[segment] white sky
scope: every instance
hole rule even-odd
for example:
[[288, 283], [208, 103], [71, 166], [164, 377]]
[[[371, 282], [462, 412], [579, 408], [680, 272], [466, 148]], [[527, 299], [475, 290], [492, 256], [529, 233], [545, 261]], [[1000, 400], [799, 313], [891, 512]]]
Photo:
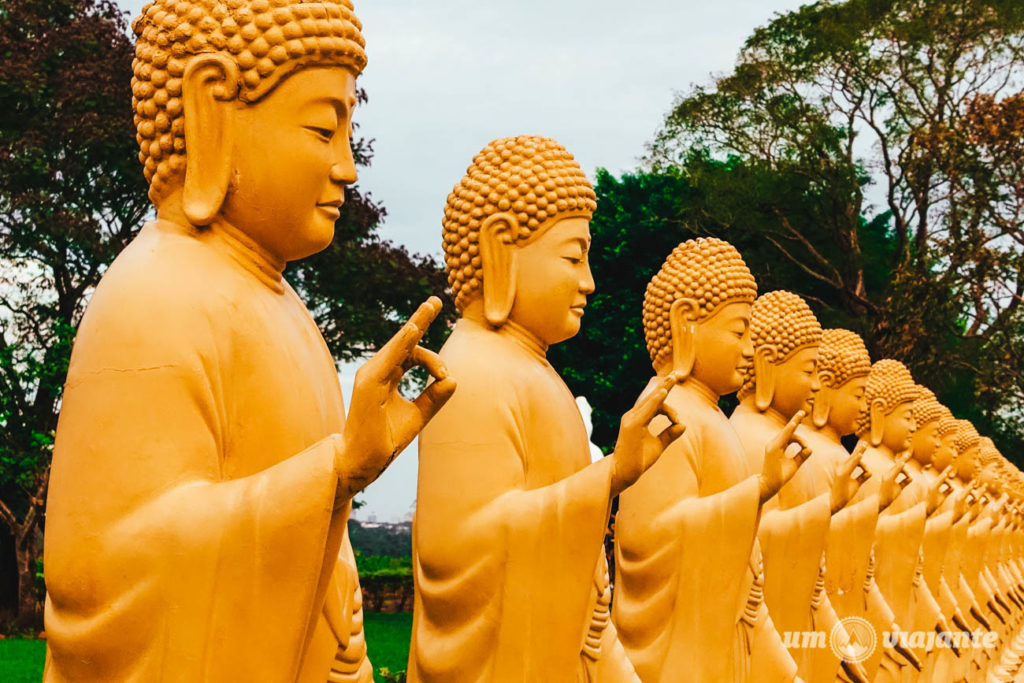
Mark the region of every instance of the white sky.
[[[383, 235], [415, 252], [440, 254], [440, 218], [447, 195], [479, 149], [494, 138], [523, 134], [537, 134], [555, 138], [573, 153], [590, 176], [600, 166], [617, 173], [633, 169], [673, 101], [674, 94], [730, 70], [745, 37], [776, 14], [800, 7], [799, 0], [616, 0], [504, 0], [355, 0], [356, 12], [363, 23], [370, 65], [360, 80], [371, 101], [356, 114], [362, 135], [376, 139], [372, 168], [362, 170], [359, 185], [388, 209]], [[357, 516], [397, 522], [410, 513], [415, 496], [416, 453], [413, 445], [362, 496], [368, 505]], [[142, 0], [119, 0], [134, 18], [144, 4]], [[354, 368], [345, 367], [341, 376], [347, 401]]]

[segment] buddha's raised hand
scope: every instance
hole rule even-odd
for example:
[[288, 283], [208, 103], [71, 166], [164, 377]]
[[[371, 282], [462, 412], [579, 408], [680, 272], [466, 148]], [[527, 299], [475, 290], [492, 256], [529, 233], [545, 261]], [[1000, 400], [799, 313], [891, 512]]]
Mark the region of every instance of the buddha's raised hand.
[[[659, 458], [664, 449], [684, 433], [685, 429], [676, 412], [664, 402], [669, 392], [678, 380], [676, 373], [671, 373], [659, 379], [652, 390], [641, 395], [631, 409], [622, 417], [614, 451], [611, 456], [612, 468], [611, 493], [617, 495], [634, 482]], [[653, 419], [660, 415], [668, 419], [669, 425], [655, 436], [649, 428]]]
[[926, 515], [931, 516], [943, 504], [951, 489], [946, 482], [955, 470], [951, 465], [945, 468], [935, 480], [928, 486], [926, 497]]
[[[356, 372], [352, 398], [345, 424], [341, 447], [336, 455], [335, 468], [353, 495], [375, 480], [390, 463], [417, 435], [453, 394], [456, 384], [437, 354], [417, 345], [441, 309], [443, 303], [436, 297], [430, 297], [389, 341]], [[433, 380], [413, 402], [406, 399], [399, 394], [399, 385], [405, 373], [414, 366], [424, 366]]]
[[807, 414], [801, 409], [790, 420], [787, 424], [766, 446], [763, 467], [759, 480], [760, 488], [760, 500], [763, 504], [777, 493], [795, 474], [799, 468], [813, 452], [795, 432]]
[[893, 464], [883, 477], [879, 487], [879, 512], [883, 511], [891, 505], [902, 491], [911, 481], [909, 474], [905, 472], [904, 466], [911, 457], [909, 450], [897, 457]]
[[837, 466], [835, 479], [831, 489], [831, 514], [835, 514], [844, 507], [854, 497], [861, 486], [871, 475], [862, 467], [859, 475], [854, 476], [854, 472], [858, 467], [867, 448], [867, 442], [859, 442], [852, 454]]

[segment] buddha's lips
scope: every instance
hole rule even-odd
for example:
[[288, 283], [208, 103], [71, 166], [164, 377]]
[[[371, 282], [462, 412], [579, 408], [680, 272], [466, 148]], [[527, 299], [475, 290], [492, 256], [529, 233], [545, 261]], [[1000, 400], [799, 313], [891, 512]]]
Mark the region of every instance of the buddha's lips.
[[317, 206], [322, 207], [328, 207], [340, 209], [344, 202], [344, 198], [322, 202], [317, 203]]

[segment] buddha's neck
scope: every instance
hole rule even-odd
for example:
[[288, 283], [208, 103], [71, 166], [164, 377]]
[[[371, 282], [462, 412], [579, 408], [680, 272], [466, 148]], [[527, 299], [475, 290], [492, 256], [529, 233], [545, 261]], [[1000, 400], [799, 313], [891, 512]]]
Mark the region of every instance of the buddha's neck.
[[766, 410], [759, 410], [756, 405], [755, 400], [753, 396], [749, 396], [740, 403], [746, 404], [748, 408], [761, 415], [773, 424], [780, 428], [785, 427], [790, 418], [786, 417], [777, 409], [770, 405]]
[[689, 391], [703, 400], [710, 406], [717, 408], [720, 396], [704, 383], [691, 376], [678, 385], [678, 386], [685, 390]]
[[485, 318], [482, 306], [475, 305], [476, 301], [461, 312], [462, 319], [477, 326], [483, 327], [509, 339], [539, 359], [546, 360], [546, 354], [549, 346], [535, 334], [525, 327], [512, 320], [507, 320], [500, 326], [491, 325]]
[[286, 263], [254, 240], [241, 229], [231, 224], [220, 216], [216, 217], [210, 226], [195, 226], [189, 221], [182, 208], [180, 188], [174, 190], [167, 196], [161, 199], [157, 214], [158, 221], [172, 224], [192, 234], [208, 241], [217, 248], [230, 256], [274, 290], [279, 292], [283, 291], [283, 273]]
[[818, 427], [811, 422], [809, 426], [815, 431], [825, 438], [834, 443], [838, 444], [842, 443], [842, 438], [838, 431], [833, 427], [831, 423], [827, 423], [822, 427]]

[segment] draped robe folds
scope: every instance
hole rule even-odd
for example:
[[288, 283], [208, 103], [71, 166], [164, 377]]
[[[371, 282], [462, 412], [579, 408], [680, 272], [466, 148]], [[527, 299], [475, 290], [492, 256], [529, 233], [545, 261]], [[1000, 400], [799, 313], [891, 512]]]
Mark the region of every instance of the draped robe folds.
[[[755, 541], [760, 509], [758, 474], [749, 469], [737, 436], [710, 391], [691, 380], [672, 389], [666, 401], [685, 420], [686, 432], [665, 450], [658, 461], [621, 495], [616, 522], [616, 589], [613, 614], [622, 642], [644, 683], [683, 681], [702, 682], [745, 682], [753, 679], [750, 650], [761, 628], [774, 632], [763, 604], [759, 576], [760, 554]], [[780, 641], [773, 651], [778, 665], [756, 673], [790, 681], [796, 671]]]
[[609, 613], [610, 591], [603, 543], [610, 512], [611, 458], [591, 464], [588, 436], [574, 398], [544, 356], [545, 348], [510, 321], [498, 330], [462, 318], [440, 353], [459, 388], [421, 434], [417, 508], [414, 519], [413, 544], [416, 593], [409, 667], [409, 681], [460, 682], [585, 681], [618, 683], [638, 680], [617, 638]]
[[[758, 531], [758, 537], [764, 560], [765, 603], [779, 634], [797, 634], [819, 630], [829, 632], [836, 621], [826, 595], [816, 595], [826, 545], [830, 519], [830, 491], [816, 488], [813, 473], [801, 467], [794, 476], [764, 507]], [[738, 434], [750, 468], [759, 472], [763, 466], [766, 446], [785, 426], [786, 421], [776, 413], [763, 413], [742, 402], [735, 410], [730, 420]], [[813, 680], [822, 663], [815, 657], [822, 648], [802, 648], [798, 640], [789, 650], [799, 668], [800, 676], [806, 680]], [[835, 678], [835, 670], [824, 678], [831, 680]], [[837, 670], [840, 661], [832, 655]]]
[[[825, 586], [832, 605], [840, 618], [857, 617], [869, 619], [877, 634], [892, 629], [893, 615], [869, 572], [871, 568], [873, 540], [878, 518], [878, 493], [852, 500], [832, 517], [828, 533], [825, 556]], [[799, 433], [812, 451], [812, 455], [802, 468], [814, 477], [816, 488], [830, 490], [835, 480], [837, 468], [851, 455], [841, 444], [817, 430], [803, 425]], [[880, 666], [884, 665], [893, 675], [900, 667], [890, 647], [876, 647], [872, 655], [860, 663], [869, 679], [873, 679]]]
[[243, 235], [225, 226], [196, 230], [160, 221], [148, 224], [110, 267], [91, 299], [74, 345], [57, 433], [48, 502], [45, 554], [48, 593], [45, 612], [48, 652], [45, 681], [360, 681], [373, 680], [365, 652], [358, 580], [345, 526], [350, 506], [333, 465], [345, 414], [335, 365], [312, 318], [269, 257]]

